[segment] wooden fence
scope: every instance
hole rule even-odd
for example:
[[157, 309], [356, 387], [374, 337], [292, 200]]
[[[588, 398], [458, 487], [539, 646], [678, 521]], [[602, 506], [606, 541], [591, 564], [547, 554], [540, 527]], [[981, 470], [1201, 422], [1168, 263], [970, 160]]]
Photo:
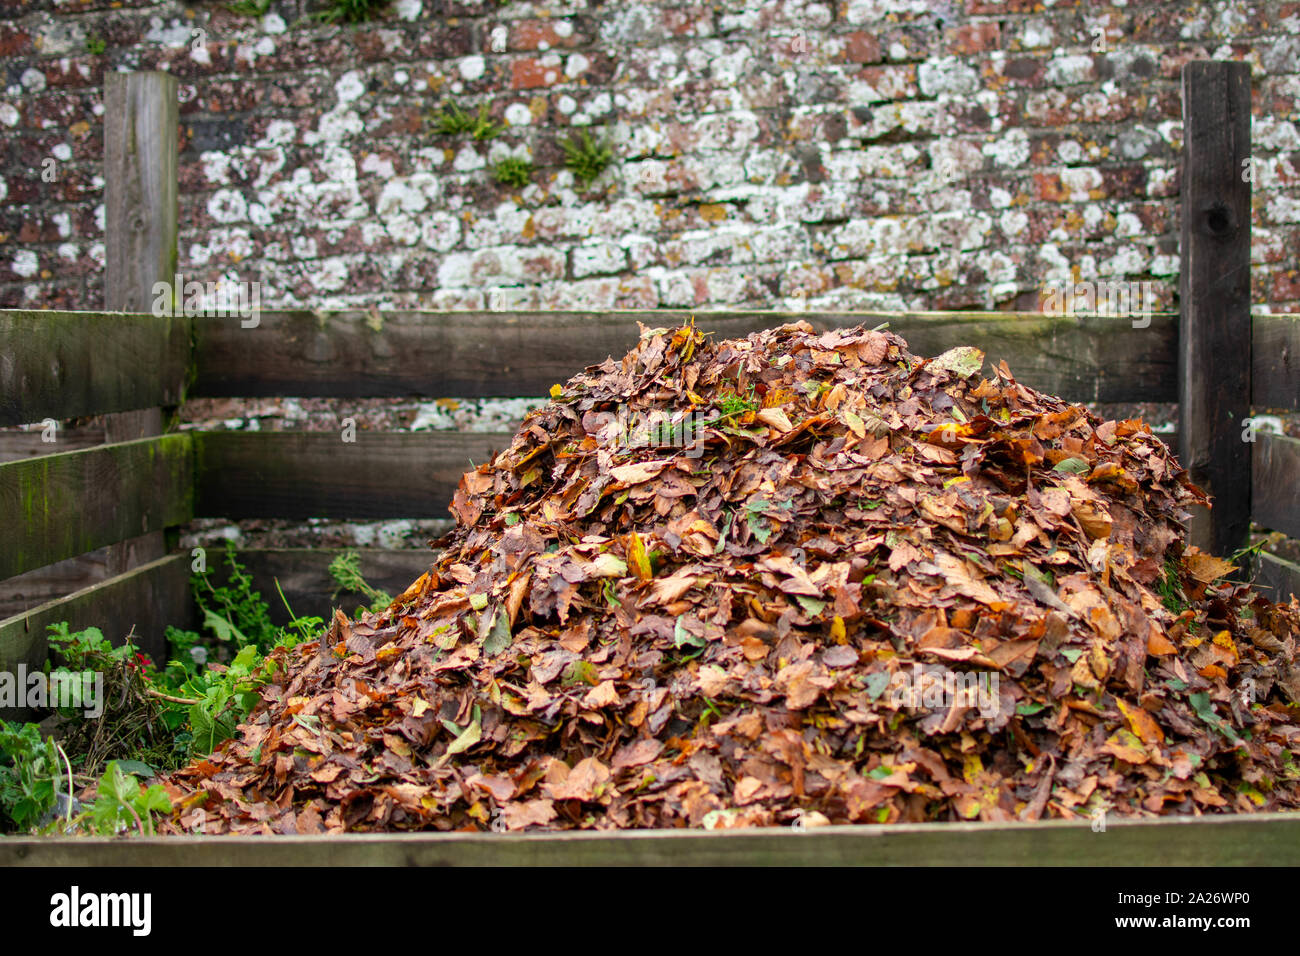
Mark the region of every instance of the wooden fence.
[[0, 840], [0, 867], [130, 866], [169, 867], [204, 866], [787, 866], [1032, 866], [1068, 864], [1074, 866], [1294, 866], [1300, 844], [1300, 814], [1282, 812], [1145, 819], [1116, 818], [1096, 832], [1090, 820], [1011, 823], [975, 822], [829, 826], [802, 830], [780, 827], [705, 831], [691, 830], [590, 831], [524, 834], [452, 833], [349, 834], [340, 836], [196, 836], [112, 838], [13, 837]]

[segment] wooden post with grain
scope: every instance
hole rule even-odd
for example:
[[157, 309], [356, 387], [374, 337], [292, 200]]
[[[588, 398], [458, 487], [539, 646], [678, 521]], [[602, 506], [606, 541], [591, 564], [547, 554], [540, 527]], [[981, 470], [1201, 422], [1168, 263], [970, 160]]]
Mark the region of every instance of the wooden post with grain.
[[1189, 542], [1224, 557], [1242, 546], [1248, 535], [1251, 511], [1251, 445], [1242, 439], [1251, 400], [1250, 231], [1250, 66], [1241, 62], [1198, 61], [1182, 67], [1184, 146], [1181, 186], [1179, 398], [1180, 402], [1180, 456], [1192, 479], [1213, 497], [1213, 510], [1196, 509], [1189, 531]]
[[[153, 290], [157, 282], [173, 283], [177, 271], [178, 207], [177, 151], [178, 135], [178, 82], [171, 74], [156, 72], [106, 73], [105, 84], [105, 310], [125, 312], [150, 312], [155, 298]], [[164, 556], [167, 550], [163, 531], [155, 531], [109, 547], [106, 572], [113, 576]], [[106, 415], [105, 442], [114, 443], [161, 435], [164, 429], [162, 408], [154, 407]]]

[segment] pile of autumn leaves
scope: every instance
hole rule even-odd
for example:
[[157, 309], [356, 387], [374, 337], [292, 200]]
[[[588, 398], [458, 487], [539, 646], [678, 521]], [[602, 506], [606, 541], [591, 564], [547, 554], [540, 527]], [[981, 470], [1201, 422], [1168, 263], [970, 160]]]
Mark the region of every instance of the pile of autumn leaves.
[[458, 522], [436, 564], [385, 611], [352, 621], [337, 612], [326, 639], [278, 653], [278, 675], [234, 741], [167, 781], [179, 807], [174, 831], [298, 833], [351, 830], [702, 827], [972, 819], [999, 820], [1239, 811], [1300, 806], [1300, 670], [1296, 658], [1300, 606], [1279, 607], [1226, 580], [1231, 564], [1181, 546], [1177, 524], [1185, 505], [1203, 500], [1161, 442], [1139, 421], [1110, 422], [1017, 383], [1005, 366], [985, 380], [979, 351], [959, 348], [929, 360], [912, 355], [897, 335], [857, 328], [820, 334], [802, 323], [716, 344], [692, 327], [647, 331], [633, 352], [573, 378], [524, 421], [508, 450], [464, 477], [451, 507]]

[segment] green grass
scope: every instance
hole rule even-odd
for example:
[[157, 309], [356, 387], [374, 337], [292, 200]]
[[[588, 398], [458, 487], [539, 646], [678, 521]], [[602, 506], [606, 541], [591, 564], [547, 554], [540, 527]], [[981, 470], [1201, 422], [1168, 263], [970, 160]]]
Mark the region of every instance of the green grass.
[[500, 184], [522, 189], [529, 184], [534, 170], [533, 165], [529, 160], [515, 157], [511, 157], [501, 161], [492, 168], [493, 179]]
[[235, 0], [237, 1], [228, 5], [228, 9], [233, 13], [244, 16], [260, 18], [267, 13], [273, 0]]
[[491, 121], [487, 104], [482, 104], [476, 114], [469, 113], [453, 102], [431, 117], [439, 133], [445, 135], [461, 135], [468, 134], [477, 141], [485, 141], [496, 137], [502, 131], [502, 127]]
[[1155, 583], [1155, 590], [1165, 607], [1175, 615], [1180, 614], [1190, 606], [1186, 601], [1182, 593], [1180, 581], [1180, 569], [1177, 559], [1170, 558], [1165, 563], [1164, 573]]
[[612, 163], [613, 153], [608, 141], [594, 139], [586, 129], [575, 132], [568, 140], [561, 140], [559, 144], [565, 155], [564, 164], [575, 176], [584, 187], [588, 186]]
[[330, 0], [327, 8], [314, 14], [314, 18], [327, 23], [361, 23], [375, 18], [381, 10], [389, 4], [390, 0]]

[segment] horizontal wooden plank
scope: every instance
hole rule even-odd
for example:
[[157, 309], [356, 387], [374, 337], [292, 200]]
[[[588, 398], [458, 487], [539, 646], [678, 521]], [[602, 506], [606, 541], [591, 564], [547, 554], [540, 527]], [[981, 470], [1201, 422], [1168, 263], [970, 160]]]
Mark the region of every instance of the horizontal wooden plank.
[[1300, 440], [1265, 432], [1258, 432], [1253, 447], [1251, 517], [1255, 523], [1274, 531], [1282, 532], [1293, 537], [1300, 537]]
[[1300, 409], [1300, 315], [1288, 314], [1252, 315], [1252, 370], [1251, 375], [1252, 405], [1260, 409]]
[[[257, 432], [217, 431], [188, 433], [195, 439], [197, 463], [195, 517], [303, 519], [313, 517], [361, 519], [414, 518], [448, 518], [447, 507], [462, 474], [509, 445], [512, 435], [504, 433], [417, 432], [405, 433], [356, 431], [356, 442], [343, 442], [338, 432]], [[1177, 436], [1161, 435], [1166, 441]]]
[[190, 323], [186, 318], [133, 313], [0, 310], [0, 425], [32, 424], [48, 418], [58, 419], [180, 403], [190, 363]]
[[154, 543], [155, 532], [29, 571], [0, 581], [0, 619], [10, 617], [122, 573], [159, 556], [151, 553], [144, 557]]
[[1253, 566], [1255, 587], [1271, 600], [1283, 603], [1288, 602], [1293, 595], [1300, 599], [1300, 564], [1277, 555], [1266, 553], [1258, 553], [1255, 557]]
[[462, 475], [509, 445], [510, 435], [439, 432], [393, 433], [357, 430], [354, 442], [343, 442], [340, 432], [195, 432], [197, 469], [195, 495], [195, 515], [201, 517], [302, 519], [312, 517], [366, 519], [405, 518], [448, 518], [447, 506]]
[[73, 631], [91, 626], [98, 627], [113, 644], [120, 645], [134, 627], [134, 642], [157, 661], [166, 662], [165, 628], [169, 624], [184, 628], [193, 626], [193, 606], [188, 587], [189, 556], [170, 555], [0, 621], [0, 670], [13, 670], [20, 664], [39, 669], [48, 656], [47, 626], [66, 621]]
[[705, 831], [679, 830], [522, 834], [460, 833], [358, 834], [330, 837], [290, 836], [259, 837], [9, 838], [0, 840], [0, 866], [503, 866], [855, 866], [1128, 866], [1132, 865], [1225, 866], [1295, 865], [1300, 862], [1300, 813], [1109, 820], [1105, 832], [1094, 832], [1088, 821], [1021, 823], [947, 823], [833, 826], [795, 830], [788, 827]]
[[0, 550], [0, 580], [108, 545], [191, 520], [192, 461], [189, 435], [173, 434], [0, 464], [0, 510], [9, 525], [5, 547]]
[[0, 463], [96, 446], [107, 442], [104, 418], [90, 419], [92, 424], [80, 424], [70, 427], [58, 427], [49, 431], [43, 428], [23, 430], [9, 429], [0, 430]]
[[195, 324], [196, 374], [192, 395], [216, 397], [391, 397], [524, 397], [544, 394], [585, 367], [625, 353], [638, 340], [637, 320], [653, 328], [680, 324], [694, 314], [698, 326], [722, 339], [741, 335], [801, 318], [820, 328], [889, 324], [920, 355], [934, 355], [960, 344], [984, 348], [992, 363], [1004, 358], [1020, 381], [1072, 400], [1093, 402], [1176, 401], [1176, 317], [1163, 314], [1139, 319], [1140, 329], [1127, 317], [1086, 317], [1015, 313], [786, 313], [770, 311], [710, 311], [645, 310], [600, 312], [352, 312], [264, 311], [256, 328], [244, 328], [238, 318], [197, 320]]
[[[350, 591], [335, 594], [336, 585], [328, 570], [329, 564], [346, 549], [357, 552], [362, 575], [370, 586], [397, 595], [433, 565], [437, 553], [427, 549], [384, 549], [285, 548], [281, 549], [241, 549], [237, 557], [253, 578], [253, 586], [269, 603], [272, 620], [278, 625], [287, 623], [289, 616], [277, 592], [277, 581], [294, 613], [303, 616], [320, 616], [328, 621], [332, 607], [340, 607], [350, 614], [361, 604], [370, 604], [363, 594]], [[224, 580], [224, 565], [219, 556], [209, 552], [209, 567], [214, 573], [214, 584]]]

